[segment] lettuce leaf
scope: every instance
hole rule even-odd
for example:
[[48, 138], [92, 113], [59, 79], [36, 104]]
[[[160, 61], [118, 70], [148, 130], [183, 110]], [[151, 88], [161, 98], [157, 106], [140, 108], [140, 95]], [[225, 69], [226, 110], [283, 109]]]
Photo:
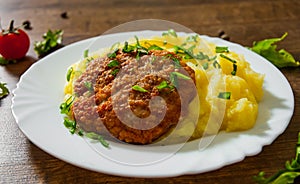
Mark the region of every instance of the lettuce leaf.
[[289, 33], [285, 33], [282, 37], [278, 38], [274, 38], [262, 40], [263, 41], [254, 42], [252, 47], [250, 48], [249, 49], [253, 51], [262, 56], [268, 60], [272, 63], [279, 68], [288, 67], [296, 67], [300, 66], [300, 62], [295, 60], [295, 59], [290, 53], [283, 49], [279, 49], [281, 50], [277, 51], [277, 46], [275, 43], [282, 41], [288, 34]]

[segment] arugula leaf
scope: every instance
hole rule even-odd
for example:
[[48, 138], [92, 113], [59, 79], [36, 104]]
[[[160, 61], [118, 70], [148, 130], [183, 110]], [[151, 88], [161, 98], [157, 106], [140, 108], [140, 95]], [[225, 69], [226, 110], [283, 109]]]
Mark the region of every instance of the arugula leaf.
[[283, 184], [293, 183], [296, 177], [300, 176], [300, 131], [298, 134], [298, 141], [296, 147], [296, 155], [294, 159], [293, 158], [291, 162], [289, 161], [287, 161], [285, 165], [285, 169], [280, 170], [276, 173], [268, 178], [265, 177], [264, 172], [260, 172], [258, 175], [253, 177], [257, 184]]
[[2, 98], [8, 95], [9, 93], [9, 91], [7, 87], [6, 88], [6, 83], [1, 83], [0, 81], [0, 98]]
[[282, 41], [288, 34], [289, 33], [285, 33], [281, 38], [274, 38], [262, 40], [263, 41], [254, 42], [252, 48], [248, 48], [251, 50], [255, 52], [264, 57], [272, 63], [279, 68], [288, 67], [296, 67], [300, 66], [300, 62], [295, 60], [295, 59], [290, 53], [283, 49], [278, 50], [280, 51], [275, 50], [277, 49], [277, 45], [275, 43]]
[[39, 58], [43, 57], [57, 49], [61, 48], [63, 46], [62, 44], [63, 36], [63, 32], [62, 30], [58, 30], [52, 31], [53, 30], [48, 30], [47, 32], [43, 34], [43, 40], [34, 43], [34, 49], [37, 54]]

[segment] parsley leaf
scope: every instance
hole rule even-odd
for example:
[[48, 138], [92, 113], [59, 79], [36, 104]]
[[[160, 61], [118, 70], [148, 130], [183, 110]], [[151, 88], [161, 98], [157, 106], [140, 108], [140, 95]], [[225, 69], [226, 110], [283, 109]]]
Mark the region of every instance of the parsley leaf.
[[6, 83], [1, 83], [0, 81], [0, 98], [2, 98], [8, 95], [9, 93], [9, 91], [7, 87], [6, 88]]
[[253, 177], [254, 180], [259, 184], [272, 184], [293, 183], [296, 177], [300, 176], [300, 131], [298, 134], [298, 141], [296, 147], [296, 155], [294, 159], [293, 158], [291, 162], [289, 161], [287, 161], [285, 165], [285, 169], [279, 170], [278, 172], [271, 176], [267, 178], [266, 179], [265, 174], [264, 172], [260, 172], [258, 175]]
[[231, 96], [231, 92], [221, 92], [218, 94], [218, 98], [225, 99], [229, 100]]
[[162, 35], [163, 36], [170, 35], [177, 38], [177, 34], [175, 30], [171, 29], [170, 28], [167, 32], [163, 32]]
[[100, 135], [96, 133], [92, 132], [88, 132], [84, 134], [86, 137], [91, 139], [99, 141], [104, 147], [109, 148], [109, 143]]
[[290, 53], [283, 49], [278, 50], [280, 51], [275, 50], [277, 49], [277, 45], [275, 43], [282, 41], [288, 34], [289, 33], [285, 33], [281, 38], [274, 38], [262, 40], [263, 41], [254, 42], [252, 47], [250, 48], [249, 49], [255, 52], [264, 57], [272, 63], [279, 68], [288, 67], [296, 67], [300, 66], [300, 62], [295, 60], [295, 59]]
[[132, 85], [132, 89], [136, 91], [143, 92], [149, 92], [147, 90], [142, 87], [138, 85], [134, 85], [133, 87]]
[[58, 30], [52, 31], [53, 30], [48, 30], [47, 32], [43, 34], [43, 40], [34, 43], [34, 49], [37, 54], [39, 58], [41, 58], [54, 51], [62, 47], [63, 33], [63, 31], [62, 30]]

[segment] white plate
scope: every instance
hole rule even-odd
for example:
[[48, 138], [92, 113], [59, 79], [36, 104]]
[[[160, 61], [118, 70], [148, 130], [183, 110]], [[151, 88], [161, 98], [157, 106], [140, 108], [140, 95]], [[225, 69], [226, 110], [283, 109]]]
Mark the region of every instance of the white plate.
[[[18, 125], [22, 131], [33, 143], [46, 152], [62, 160], [77, 166], [91, 170], [104, 173], [122, 176], [147, 177], [167, 177], [188, 174], [201, 173], [217, 169], [223, 166], [241, 161], [247, 156], [258, 154], [264, 145], [271, 144], [276, 137], [284, 131], [288, 124], [293, 113], [294, 105], [294, 97], [290, 86], [288, 82], [281, 72], [266, 60], [242, 46], [217, 38], [202, 36], [205, 39], [218, 45], [229, 46], [230, 50], [244, 55], [246, 60], [250, 62], [253, 69], [258, 72], [266, 74], [264, 86], [265, 95], [259, 106], [259, 114], [255, 127], [247, 131], [231, 133], [222, 133], [218, 134], [210, 145], [202, 151], [198, 150], [198, 141], [188, 142], [180, 151], [163, 161], [152, 164], [140, 166], [121, 164], [102, 157], [87, 144], [84, 139], [76, 135], [71, 135], [62, 123], [63, 118], [59, 111], [59, 106], [63, 98], [63, 90], [65, 83], [65, 77], [67, 69], [70, 65], [83, 57], [83, 52], [96, 38], [87, 39], [67, 46], [47, 56], [31, 66], [22, 76], [13, 93], [14, 95], [12, 102], [12, 111]], [[100, 39], [103, 47], [108, 47], [117, 41], [121, 41], [131, 38], [135, 35], [149, 37], [147, 36], [161, 35], [161, 32], [153, 31], [142, 31], [140, 32], [131, 32], [101, 36]], [[138, 149], [130, 152], [137, 158], [147, 157], [147, 152], [141, 153]], [[117, 151], [125, 157], [128, 152], [127, 147], [115, 149], [112, 146], [111, 152]]]

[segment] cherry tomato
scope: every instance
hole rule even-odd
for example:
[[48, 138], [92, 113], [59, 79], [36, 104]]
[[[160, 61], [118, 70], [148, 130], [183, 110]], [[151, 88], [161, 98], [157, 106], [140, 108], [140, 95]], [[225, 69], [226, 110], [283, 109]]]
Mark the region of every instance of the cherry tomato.
[[0, 54], [6, 59], [13, 59], [11, 60], [19, 59], [25, 56], [28, 51], [30, 44], [30, 40], [26, 32], [25, 32], [21, 29], [13, 27], [13, 20], [10, 25], [10, 26], [9, 30], [3, 30], [0, 34]]

